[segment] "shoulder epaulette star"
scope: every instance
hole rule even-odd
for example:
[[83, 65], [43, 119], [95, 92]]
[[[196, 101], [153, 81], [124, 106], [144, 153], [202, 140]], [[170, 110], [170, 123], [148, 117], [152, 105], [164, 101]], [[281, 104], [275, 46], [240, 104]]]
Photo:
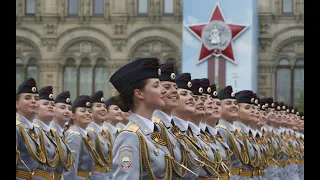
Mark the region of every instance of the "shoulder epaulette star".
[[71, 134], [81, 135], [80, 134], [80, 133], [71, 129], [70, 129], [67, 131]]

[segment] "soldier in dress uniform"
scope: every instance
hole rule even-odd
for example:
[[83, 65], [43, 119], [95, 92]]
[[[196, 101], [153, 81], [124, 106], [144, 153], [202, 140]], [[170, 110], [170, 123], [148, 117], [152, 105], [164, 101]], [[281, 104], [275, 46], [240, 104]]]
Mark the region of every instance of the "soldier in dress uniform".
[[270, 152], [268, 162], [268, 166], [266, 172], [266, 176], [268, 180], [281, 180], [281, 168], [279, 163], [278, 162], [278, 155], [281, 150], [281, 146], [279, 138], [279, 133], [276, 127], [278, 127], [277, 124], [277, 117], [275, 113], [277, 108], [277, 102], [273, 102], [273, 98], [265, 98], [261, 99], [261, 102], [264, 103], [267, 108], [267, 120], [268, 118], [267, 125], [269, 126], [264, 126], [263, 131], [262, 131], [264, 135], [267, 139]]
[[232, 123], [237, 120], [239, 108], [236, 98], [235, 100], [235, 94], [231, 86], [227, 86], [218, 92], [218, 97], [221, 101], [222, 113], [221, 118], [218, 123], [216, 127], [217, 131], [217, 136], [221, 138], [226, 142], [233, 153], [231, 157], [230, 179], [246, 179], [252, 177], [251, 171], [246, 170], [243, 166], [249, 163], [249, 158], [247, 153], [246, 153], [244, 148], [245, 146], [242, 140], [240, 140], [242, 136], [240, 133], [236, 132], [236, 128]]
[[172, 118], [172, 110], [178, 106], [179, 95], [177, 89], [177, 85], [175, 82], [174, 64], [170, 63], [166, 63], [160, 65], [161, 74], [159, 78], [161, 85], [165, 88], [167, 92], [164, 96], [165, 105], [162, 109], [158, 110], [158, 109], [154, 111], [152, 119], [160, 128], [161, 132], [163, 135], [163, 140], [166, 141], [166, 145], [171, 155], [175, 159], [172, 162], [172, 171], [173, 169], [172, 179], [190, 179], [190, 175], [196, 174], [190, 170], [186, 168], [188, 163], [187, 152], [189, 151], [185, 143], [181, 137], [182, 135], [179, 129], [175, 124]]
[[204, 107], [205, 105], [205, 114], [204, 118], [202, 118], [199, 126], [202, 131], [205, 131], [206, 127], [206, 119], [210, 117], [213, 113], [212, 105], [213, 103], [211, 96], [211, 90], [210, 83], [209, 79], [205, 78], [201, 78], [203, 79], [200, 79], [200, 84], [203, 89], [203, 95], [205, 98]]
[[[210, 168], [209, 164], [211, 160], [206, 157], [204, 152], [199, 143], [197, 138], [191, 137], [190, 136], [188, 121], [193, 114], [195, 110], [195, 104], [192, 91], [191, 90], [192, 85], [191, 81], [191, 77], [190, 73], [182, 73], [177, 75], [175, 81], [178, 87], [179, 100], [178, 101], [178, 106], [172, 110], [172, 116], [174, 124], [179, 128], [180, 132], [184, 135], [183, 139], [189, 150], [187, 154], [188, 168], [189, 168], [198, 175], [190, 174], [192, 173], [186, 175], [185, 179], [196, 179], [199, 175], [203, 168]], [[205, 161], [209, 161], [209, 163], [203, 162]]]
[[[283, 127], [281, 135], [281, 140], [283, 151], [281, 154], [280, 159], [280, 163], [283, 168], [282, 169], [283, 179], [291, 179], [298, 180], [299, 178], [298, 167], [296, 159], [297, 159], [296, 143], [292, 137], [289, 129]], [[288, 112], [289, 118], [287, 119], [285, 115], [282, 121], [287, 121], [287, 126], [289, 125], [290, 127], [290, 121], [295, 118], [295, 110], [293, 107], [289, 107]], [[286, 106], [283, 104], [281, 104], [280, 109], [286, 111]]]
[[[296, 136], [298, 143], [299, 149], [301, 153], [300, 159], [299, 157], [298, 161], [299, 159], [298, 168], [299, 176], [300, 180], [303, 180], [304, 178], [304, 140], [302, 136], [303, 136], [303, 135], [300, 130], [300, 132], [296, 132]], [[300, 116], [299, 121], [300, 122], [304, 120], [304, 116], [303, 112], [300, 112], [299, 115]], [[300, 125], [298, 122], [298, 126]], [[300, 128], [299, 126], [298, 128]]]
[[39, 129], [40, 133], [39, 137], [41, 146], [46, 158], [46, 164], [39, 164], [37, 169], [44, 171], [42, 179], [54, 179], [54, 175], [56, 167], [59, 162], [59, 154], [57, 146], [56, 135], [50, 128], [50, 123], [53, 118], [54, 114], [54, 108], [55, 104], [52, 92], [52, 86], [45, 86], [38, 91], [39, 95], [38, 108], [34, 121], [35, 125], [34, 126]]
[[192, 85], [191, 90], [196, 103], [194, 112], [191, 116], [188, 123], [188, 130], [187, 134], [190, 139], [195, 139], [194, 142], [198, 142], [205, 156], [209, 161], [208, 166], [204, 166], [200, 173], [199, 177], [204, 178], [218, 178], [219, 176], [218, 172], [222, 162], [222, 157], [219, 151], [219, 147], [214, 143], [213, 144], [214, 140], [207, 136], [200, 128], [200, 123], [203, 118], [205, 118], [206, 107], [204, 105], [206, 98], [203, 94], [204, 90], [201, 84], [200, 78], [191, 80]]
[[19, 85], [16, 96], [16, 180], [31, 179], [42, 179], [45, 172], [37, 168], [39, 164], [45, 165], [46, 161], [46, 158], [42, 149], [40, 145], [40, 141], [39, 137], [40, 133], [39, 129], [34, 127], [34, 118], [37, 111], [37, 101], [39, 100], [39, 96], [34, 78], [28, 78], [23, 82]]
[[222, 111], [220, 99], [219, 100], [217, 96], [218, 94], [215, 83], [210, 86], [211, 94], [210, 92], [210, 97], [212, 101], [212, 114], [206, 118], [206, 124], [204, 132], [212, 139], [214, 139], [214, 142], [218, 145], [220, 154], [222, 155], [222, 160], [221, 165], [219, 169], [219, 175], [221, 180], [228, 180], [229, 178], [229, 173], [231, 166], [230, 159], [233, 153], [230, 149], [226, 142], [221, 137], [217, 136], [216, 130], [215, 128], [216, 124], [221, 117]]
[[241, 179], [259, 179], [259, 173], [256, 173], [256, 169], [259, 167], [261, 160], [261, 153], [260, 149], [255, 140], [255, 134], [249, 126], [254, 127], [257, 123], [257, 112], [255, 104], [256, 100], [253, 92], [249, 90], [243, 90], [236, 93], [235, 96], [238, 103], [239, 108], [239, 112], [237, 120], [233, 124], [236, 128], [236, 133], [239, 133], [241, 138], [244, 145], [244, 153], [248, 155], [249, 159], [249, 163], [243, 163], [241, 168], [247, 172], [246, 177], [241, 177]]
[[70, 92], [68, 90], [57, 95], [54, 100], [55, 104], [54, 112], [54, 116], [51, 122], [50, 121], [50, 126], [51, 130], [55, 133], [55, 137], [60, 137], [56, 139], [58, 151], [59, 151], [59, 158], [60, 160], [56, 168], [55, 173], [55, 178], [56, 180], [60, 180], [61, 179], [61, 175], [64, 171], [68, 171], [71, 169], [72, 165], [72, 155], [71, 150], [66, 140], [66, 136], [64, 134], [64, 129], [63, 131], [64, 124], [70, 120], [72, 115], [71, 108]]
[[90, 97], [86, 95], [81, 95], [74, 100], [72, 104], [72, 118], [71, 120], [73, 125], [67, 130], [65, 134], [66, 134], [67, 140], [71, 149], [72, 154], [73, 158], [73, 165], [71, 170], [63, 172], [63, 179], [67, 180], [71, 179], [76, 180], [86, 180], [91, 179], [91, 173], [96, 165], [99, 164], [100, 167], [104, 167], [105, 163], [102, 160], [98, 154], [95, 149], [95, 137], [93, 133], [86, 130], [87, 126], [91, 122], [92, 118], [90, 104]]
[[138, 179], [165, 179], [170, 180], [172, 177], [172, 170], [170, 153], [166, 146], [166, 142], [161, 137], [160, 130], [151, 119], [154, 110], [161, 109], [165, 106], [164, 99], [164, 95], [167, 91], [160, 85], [159, 76], [161, 73], [158, 60], [154, 58], [143, 58], [138, 60], [133, 61], [117, 70], [111, 77], [110, 81], [118, 92], [121, 93], [115, 98], [118, 102], [131, 111], [129, 119], [129, 123], [126, 128], [120, 132], [115, 140], [113, 150], [113, 179], [120, 180], [128, 180], [133, 178]]
[[106, 165], [102, 167], [98, 164], [97, 163], [93, 170], [91, 179], [94, 180], [109, 180], [110, 175], [106, 173], [111, 169], [112, 169], [112, 147], [110, 143], [110, 139], [108, 138], [112, 135], [105, 129], [104, 130], [102, 124], [106, 117], [106, 109], [105, 100], [103, 96], [103, 92], [102, 91], [98, 91], [94, 93], [93, 93], [90, 98], [90, 102], [92, 113], [92, 122], [90, 122], [87, 128], [87, 131], [89, 131], [93, 133], [95, 137], [96, 141], [95, 145], [95, 149], [104, 163]]

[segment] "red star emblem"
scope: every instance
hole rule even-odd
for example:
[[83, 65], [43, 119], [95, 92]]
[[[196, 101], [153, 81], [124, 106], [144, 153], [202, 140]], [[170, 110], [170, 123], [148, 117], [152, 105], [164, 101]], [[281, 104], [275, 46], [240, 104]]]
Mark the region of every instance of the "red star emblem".
[[[220, 55], [234, 63], [235, 63], [235, 61], [233, 49], [232, 44], [233, 40], [241, 34], [249, 26], [230, 24], [226, 23], [230, 28], [232, 33], [232, 38], [228, 46], [223, 50], [219, 53], [216, 49], [209, 50], [205, 47], [203, 43], [202, 42], [199, 58], [198, 63], [202, 62], [212, 55], [219, 56], [221, 56]], [[201, 37], [202, 35], [202, 31], [203, 29], [208, 23], [204, 23], [204, 24], [191, 25], [187, 26], [187, 29], [193, 33], [200, 41], [202, 41]], [[220, 9], [218, 3], [215, 8], [209, 21], [209, 23], [212, 22], [212, 21], [217, 20], [221, 21], [225, 23], [223, 16]]]

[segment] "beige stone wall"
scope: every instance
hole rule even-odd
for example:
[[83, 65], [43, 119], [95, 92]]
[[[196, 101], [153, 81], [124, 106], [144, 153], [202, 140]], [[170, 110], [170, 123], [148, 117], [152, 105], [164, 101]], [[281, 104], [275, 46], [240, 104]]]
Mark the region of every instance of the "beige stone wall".
[[[72, 57], [76, 62], [76, 66], [80, 67], [82, 58], [89, 58], [90, 64], [94, 66], [98, 58], [103, 58], [105, 67], [107, 67], [110, 74], [130, 60], [146, 56], [153, 56], [159, 58], [162, 63], [171, 58], [176, 59], [178, 66], [181, 70], [182, 44], [182, 0], [173, 0], [174, 12], [168, 15], [164, 13], [163, 0], [149, 0], [147, 16], [139, 16], [137, 10], [139, 0], [104, 0], [104, 14], [100, 16], [93, 16], [93, 0], [79, 0], [78, 15], [74, 17], [68, 16], [68, 0], [36, 0], [35, 15], [25, 15], [25, 0], [16, 0], [16, 56], [22, 59], [26, 66], [31, 58], [36, 58], [39, 71], [39, 79], [38, 86], [53, 85], [55, 93], [63, 91], [63, 73], [67, 58]], [[293, 65], [296, 58], [304, 56], [303, 46], [304, 36], [304, 0], [293, 0], [293, 14], [282, 14], [282, 0], [259, 0], [260, 33], [259, 38], [259, 73], [258, 94], [262, 96], [275, 96], [276, 82], [275, 72], [279, 58], [283, 55], [289, 57]], [[295, 52], [286, 51], [290, 46]], [[107, 81], [110, 77], [104, 77]], [[114, 90], [109, 94], [115, 94]]]

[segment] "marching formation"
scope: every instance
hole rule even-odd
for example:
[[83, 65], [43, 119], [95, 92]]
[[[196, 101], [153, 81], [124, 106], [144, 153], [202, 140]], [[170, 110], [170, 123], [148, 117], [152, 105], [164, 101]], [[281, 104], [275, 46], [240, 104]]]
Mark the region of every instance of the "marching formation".
[[189, 180], [236, 180], [240, 179], [297, 180], [304, 180], [304, 115], [295, 108], [269, 98], [260, 98], [250, 90], [243, 90], [235, 93], [230, 85], [219, 90], [207, 78], [197, 79], [192, 79], [190, 73], [183, 73], [176, 75], [173, 64], [159, 64], [158, 59], [148, 58], [143, 58], [132, 62], [122, 67], [111, 76], [110, 81], [120, 95], [105, 99], [102, 91], [95, 92], [91, 95], [81, 95], [72, 102], [68, 91], [53, 96], [51, 85], [38, 90], [35, 80], [31, 78], [26, 79], [18, 88], [16, 98], [16, 179], [81, 180], [87, 179], [96, 180], [155, 180], [159, 179], [166, 180], [184, 179]]

